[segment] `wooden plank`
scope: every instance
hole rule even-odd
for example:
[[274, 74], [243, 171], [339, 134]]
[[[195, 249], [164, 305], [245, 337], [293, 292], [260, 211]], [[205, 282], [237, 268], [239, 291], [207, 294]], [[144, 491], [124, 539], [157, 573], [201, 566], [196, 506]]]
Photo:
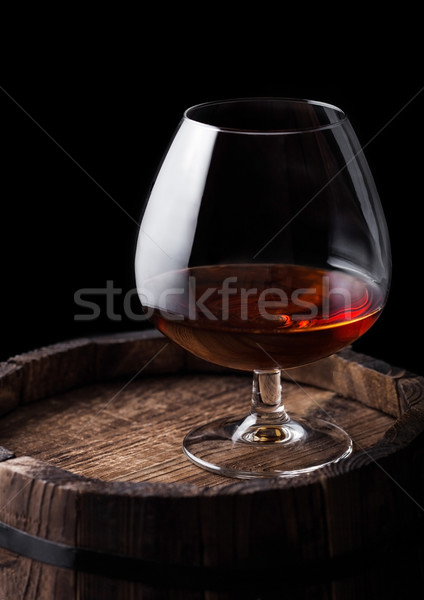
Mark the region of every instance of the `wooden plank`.
[[186, 353], [182, 349], [171, 342], [160, 333], [149, 330], [140, 332], [98, 337], [95, 339], [96, 351], [96, 378], [99, 382], [119, 377], [128, 377], [145, 375], [155, 373], [171, 373], [184, 369]]
[[22, 370], [20, 366], [12, 362], [4, 362], [0, 364], [0, 417], [5, 414], [13, 410], [19, 404], [20, 400], [22, 381]]
[[293, 380], [332, 390], [347, 398], [353, 398], [368, 406], [393, 416], [398, 417], [406, 407], [399, 405], [398, 380], [409, 375], [402, 369], [393, 367], [382, 361], [345, 349], [339, 353], [315, 363], [283, 372], [283, 377], [289, 380]]
[[57, 600], [61, 599], [72, 600], [77, 600], [76, 590], [77, 574], [71, 570], [54, 567], [19, 555], [0, 548], [0, 600]]
[[75, 544], [76, 503], [77, 493], [67, 485], [82, 480], [71, 473], [62, 472], [54, 467], [30, 457], [18, 457], [0, 463], [0, 505], [1, 521], [8, 525], [22, 530], [30, 534], [53, 540], [60, 543]]
[[25, 403], [32, 402], [58, 392], [72, 388], [93, 381], [95, 377], [95, 346], [89, 339], [80, 339], [53, 345], [20, 355], [12, 358], [7, 362], [21, 367], [21, 377], [20, 402]]

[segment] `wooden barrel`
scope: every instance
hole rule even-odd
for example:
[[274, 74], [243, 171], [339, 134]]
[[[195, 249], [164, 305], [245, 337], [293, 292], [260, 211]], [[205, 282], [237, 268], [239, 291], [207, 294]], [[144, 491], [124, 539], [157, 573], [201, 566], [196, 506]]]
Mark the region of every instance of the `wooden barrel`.
[[15, 357], [0, 366], [0, 543], [0, 600], [202, 599], [335, 598], [417, 597], [415, 589], [423, 591], [424, 443], [424, 379], [349, 350], [309, 366], [289, 371], [283, 385], [288, 410], [294, 405], [309, 413], [318, 407], [351, 434], [355, 450], [349, 459], [318, 471], [291, 479], [233, 480], [201, 470], [186, 459], [180, 447], [186, 431], [212, 417], [248, 410], [251, 376], [201, 362], [153, 331], [70, 341]]

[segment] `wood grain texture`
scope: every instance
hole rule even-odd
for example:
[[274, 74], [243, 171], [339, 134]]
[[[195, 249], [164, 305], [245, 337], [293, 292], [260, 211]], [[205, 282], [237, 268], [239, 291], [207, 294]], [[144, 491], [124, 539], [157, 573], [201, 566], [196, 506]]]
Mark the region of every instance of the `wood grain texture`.
[[0, 363], [0, 417], [14, 409], [20, 403], [20, 394], [22, 386], [22, 370], [20, 366], [11, 361], [9, 362]]
[[[181, 450], [182, 439], [191, 428], [218, 415], [242, 414], [249, 409], [251, 378], [242, 375], [192, 374], [142, 378], [125, 385], [120, 381], [88, 386], [48, 398], [14, 411], [0, 420], [0, 440], [17, 455], [27, 454], [77, 474], [109, 481], [164, 482], [169, 483], [188, 482], [203, 486], [225, 487], [234, 481], [201, 470], [186, 459]], [[319, 414], [348, 429], [359, 451], [369, 450], [380, 441], [396, 420], [356, 402], [349, 401], [333, 392], [287, 382], [284, 386], [286, 406], [290, 413]]]
[[293, 369], [286, 373], [285, 376], [300, 382], [307, 383], [335, 391], [344, 397], [353, 398], [365, 405], [396, 417], [400, 416], [409, 406], [402, 404], [398, 389], [398, 381], [408, 376], [404, 369], [393, 367], [378, 359], [354, 352], [349, 348], [313, 364]]
[[136, 598], [201, 600], [280, 597], [270, 588], [276, 573], [290, 572], [302, 585], [290, 595], [295, 598], [367, 598], [396, 590], [394, 576], [389, 587], [382, 584], [383, 569], [406, 556], [414, 586], [422, 586], [424, 487], [424, 379], [349, 350], [311, 366], [289, 371], [283, 384], [288, 410], [325, 414], [349, 431], [356, 445], [352, 458], [308, 475], [290, 479], [240, 481], [227, 479], [198, 469], [183, 456], [180, 445], [185, 432], [209, 418], [248, 409], [251, 377], [204, 363], [188, 355], [154, 331], [73, 341], [16, 357], [1, 366], [0, 389], [0, 445], [6, 448], [0, 452], [0, 521], [36, 537], [65, 545], [143, 561], [138, 581], [126, 580], [111, 568], [106, 574], [65, 569], [0, 549], [0, 600], [18, 597], [23, 600]]
[[71, 600], [76, 599], [76, 583], [77, 575], [73, 570], [59, 568], [26, 558], [0, 548], [0, 600], [58, 600], [62, 598]]

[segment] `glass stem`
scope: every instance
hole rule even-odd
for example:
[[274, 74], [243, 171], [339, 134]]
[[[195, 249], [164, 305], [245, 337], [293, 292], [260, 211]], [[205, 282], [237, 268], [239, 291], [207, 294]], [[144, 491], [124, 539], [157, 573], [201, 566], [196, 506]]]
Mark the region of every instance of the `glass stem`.
[[258, 420], [264, 423], [285, 423], [290, 420], [285, 410], [282, 398], [281, 373], [279, 369], [269, 371], [255, 370], [253, 378], [252, 397], [250, 415], [254, 415]]
[[[232, 442], [243, 441], [262, 445], [274, 443], [288, 442], [294, 438], [291, 430], [293, 422], [286, 412], [282, 401], [281, 374], [279, 369], [271, 370], [254, 370], [251, 409], [249, 415], [239, 422], [232, 436]], [[297, 439], [300, 435], [295, 431]]]

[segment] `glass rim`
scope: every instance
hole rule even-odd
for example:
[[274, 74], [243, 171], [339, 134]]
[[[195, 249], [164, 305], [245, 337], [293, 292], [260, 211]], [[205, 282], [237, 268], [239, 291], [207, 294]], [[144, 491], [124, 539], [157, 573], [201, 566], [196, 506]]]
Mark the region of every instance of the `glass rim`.
[[[339, 126], [348, 119], [346, 113], [341, 109], [335, 105], [326, 102], [302, 98], [285, 97], [275, 96], [253, 96], [249, 97], [230, 98], [199, 103], [191, 106], [186, 109], [183, 114], [183, 119], [214, 130], [220, 132], [238, 133], [256, 135], [290, 135], [318, 131], [333, 128]], [[228, 104], [242, 103], [246, 104], [251, 102], [279, 102], [289, 104], [307, 104], [320, 107], [331, 110], [338, 118], [334, 122], [319, 124], [313, 126], [293, 128], [249, 128], [222, 126], [209, 123], [199, 118], [195, 118], [191, 113], [200, 109], [210, 107]]]

